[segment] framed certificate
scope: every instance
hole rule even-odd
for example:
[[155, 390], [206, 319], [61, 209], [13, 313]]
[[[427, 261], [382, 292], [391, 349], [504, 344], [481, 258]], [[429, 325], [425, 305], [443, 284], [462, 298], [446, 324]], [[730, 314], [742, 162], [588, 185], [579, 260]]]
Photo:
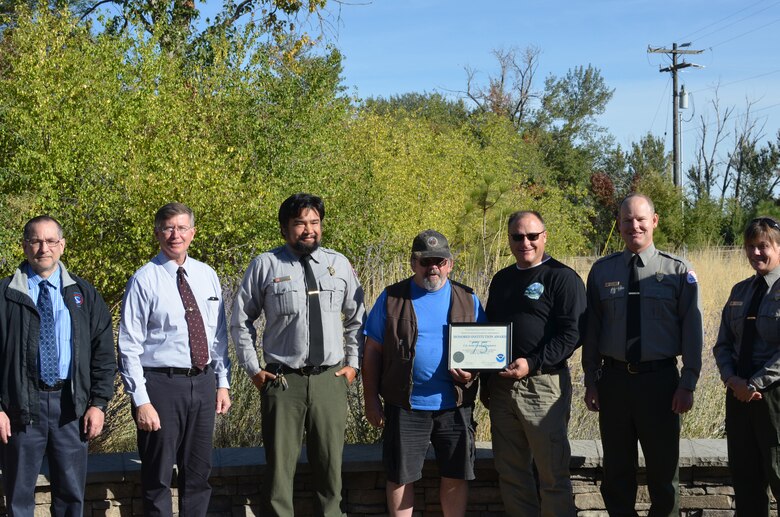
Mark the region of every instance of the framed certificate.
[[484, 370], [499, 370], [508, 366], [510, 359], [510, 355], [512, 335], [512, 323], [499, 324], [491, 323], [450, 323], [449, 328], [449, 342], [448, 365], [450, 369], [454, 368]]

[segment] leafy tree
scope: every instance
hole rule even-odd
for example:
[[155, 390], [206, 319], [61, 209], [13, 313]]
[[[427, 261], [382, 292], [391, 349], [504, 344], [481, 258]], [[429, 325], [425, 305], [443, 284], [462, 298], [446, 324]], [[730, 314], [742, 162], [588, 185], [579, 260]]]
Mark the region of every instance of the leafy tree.
[[540, 109], [534, 122], [535, 131], [534, 136], [543, 152], [547, 163], [556, 173], [559, 184], [566, 185], [587, 186], [591, 173], [599, 168], [600, 160], [611, 143], [611, 138], [606, 134], [606, 130], [595, 122], [596, 116], [603, 113], [614, 91], [608, 88], [599, 70], [588, 64], [587, 68], [580, 66], [570, 69], [564, 77], [560, 78], [551, 75], [545, 81], [545, 87]]
[[424, 118], [430, 122], [434, 130], [442, 130], [446, 128], [458, 128], [465, 124], [468, 120], [470, 113], [462, 99], [452, 100], [438, 93], [420, 93], [413, 92], [391, 96], [388, 98], [368, 98], [363, 104], [363, 109], [380, 115], [404, 117], [413, 116]]
[[753, 212], [761, 202], [773, 198], [777, 187], [780, 183], [780, 132], [777, 134], [777, 144], [770, 141], [765, 146], [758, 148], [755, 141], [747, 141], [743, 143], [732, 157], [734, 168], [740, 181], [740, 189], [735, 193], [741, 205], [749, 212]]

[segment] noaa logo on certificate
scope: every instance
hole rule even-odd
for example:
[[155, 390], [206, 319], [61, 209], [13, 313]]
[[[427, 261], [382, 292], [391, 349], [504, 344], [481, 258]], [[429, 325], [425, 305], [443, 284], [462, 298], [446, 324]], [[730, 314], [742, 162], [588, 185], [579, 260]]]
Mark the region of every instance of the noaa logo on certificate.
[[544, 287], [540, 282], [535, 282], [527, 287], [524, 294], [528, 298], [534, 300], [538, 300], [544, 292]]
[[499, 363], [503, 363], [505, 359], [505, 355], [503, 354], [497, 354], [496, 358], [496, 362]]

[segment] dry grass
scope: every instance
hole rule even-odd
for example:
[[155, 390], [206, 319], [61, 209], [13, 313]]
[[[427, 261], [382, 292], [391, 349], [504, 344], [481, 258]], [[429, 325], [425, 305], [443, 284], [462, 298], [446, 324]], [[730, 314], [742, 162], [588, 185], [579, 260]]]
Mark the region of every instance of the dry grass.
[[[695, 398], [694, 409], [683, 417], [682, 436], [693, 438], [718, 438], [723, 436], [724, 406], [724, 391], [713, 360], [711, 350], [717, 335], [721, 310], [733, 285], [753, 273], [740, 250], [713, 248], [689, 253], [686, 257], [693, 263], [700, 282], [704, 315], [705, 345], [703, 355], [703, 367]], [[245, 374], [236, 367], [233, 374], [232, 396], [234, 405], [228, 416], [218, 418], [215, 441], [217, 447], [261, 445], [259, 396]], [[410, 274], [408, 259], [404, 257], [384, 263], [377, 258], [368, 255], [354, 264], [365, 290], [367, 305], [371, 306], [384, 287]], [[93, 450], [110, 451], [125, 451], [135, 449], [135, 432], [130, 416], [127, 397], [120, 395], [113, 400], [107, 415], [107, 432], [101, 440], [93, 445]], [[583, 401], [582, 375], [579, 350], [571, 360], [574, 389], [569, 436], [574, 439], [587, 439], [598, 438], [598, 425], [596, 416], [585, 408]], [[499, 251], [495, 252], [489, 266], [484, 269], [466, 261], [457, 264], [452, 274], [453, 278], [474, 288], [482, 301], [486, 301], [489, 282], [496, 270], [512, 261]], [[356, 385], [350, 393], [350, 414], [346, 440], [351, 443], [372, 443], [379, 439], [379, 433], [368, 425], [364, 417], [361, 386]], [[490, 426], [486, 410], [479, 403], [476, 411], [478, 440], [490, 441]], [[576, 257], [562, 261], [573, 267], [585, 279], [594, 258]], [[227, 306], [229, 308], [236, 281], [227, 281], [225, 287]], [[235, 358], [232, 348], [231, 355], [235, 365]]]
[[[695, 397], [694, 408], [683, 417], [682, 436], [686, 438], [724, 438], [724, 391], [712, 354], [712, 347], [717, 337], [721, 311], [734, 284], [752, 274], [742, 251], [738, 249], [712, 248], [689, 253], [685, 256], [694, 266], [701, 288], [704, 329], [703, 365]], [[597, 414], [588, 411], [583, 402], [584, 393], [583, 378], [580, 362], [581, 351], [577, 350], [570, 361], [574, 390], [570, 424], [570, 438], [575, 439], [599, 439]], [[593, 262], [593, 258], [576, 257], [562, 260], [577, 271], [584, 281]], [[478, 428], [479, 439], [490, 440], [489, 423], [486, 415]]]

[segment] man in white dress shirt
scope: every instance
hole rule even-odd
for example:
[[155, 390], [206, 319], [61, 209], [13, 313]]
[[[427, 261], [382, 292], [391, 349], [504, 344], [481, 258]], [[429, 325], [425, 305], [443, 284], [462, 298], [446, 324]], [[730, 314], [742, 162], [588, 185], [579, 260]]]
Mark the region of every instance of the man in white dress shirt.
[[119, 369], [127, 392], [132, 397], [132, 412], [138, 428], [137, 435], [139, 455], [142, 461], [142, 480], [144, 515], [173, 516], [170, 486], [173, 464], [177, 465], [179, 497], [179, 514], [189, 516], [206, 516], [211, 490], [208, 480], [211, 467], [215, 413], [224, 414], [230, 408], [229, 385], [230, 366], [227, 351], [227, 337], [221, 287], [217, 275], [211, 267], [188, 256], [187, 251], [195, 235], [194, 214], [190, 208], [180, 203], [169, 203], [156, 213], [154, 234], [159, 243], [160, 253], [135, 273], [128, 282], [123, 302], [118, 343], [120, 359]]

